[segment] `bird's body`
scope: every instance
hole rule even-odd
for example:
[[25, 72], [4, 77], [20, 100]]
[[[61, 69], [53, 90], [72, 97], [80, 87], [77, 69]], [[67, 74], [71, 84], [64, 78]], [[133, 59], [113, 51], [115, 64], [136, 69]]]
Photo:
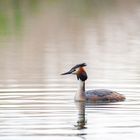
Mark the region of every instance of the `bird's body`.
[[85, 92], [86, 98], [86, 100], [92, 101], [90, 100], [97, 102], [95, 101], [104, 102], [114, 102], [121, 101], [125, 100], [125, 97], [121, 94], [117, 92], [105, 89], [99, 89], [95, 90], [90, 90]]
[[[69, 71], [67, 73], [63, 73], [62, 75], [71, 74], [72, 74], [72, 73], [77, 75], [77, 79], [78, 79], [80, 84], [79, 85], [77, 92], [75, 95], [75, 100], [78, 101], [83, 101], [100, 102], [112, 102], [123, 101], [125, 100], [125, 96], [117, 92], [105, 89], [100, 89], [85, 91], [85, 81], [87, 80], [87, 76], [86, 71], [82, 68], [87, 65], [84, 63], [80, 64], [79, 64], [75, 66]], [[78, 69], [77, 71], [75, 70]]]
[[75, 95], [75, 100], [78, 101], [86, 101], [101, 102], [114, 102], [121, 101], [125, 100], [125, 97], [121, 94], [117, 92], [106, 89], [98, 89], [85, 91], [85, 81], [79, 80], [79, 84], [80, 83], [77, 91]]

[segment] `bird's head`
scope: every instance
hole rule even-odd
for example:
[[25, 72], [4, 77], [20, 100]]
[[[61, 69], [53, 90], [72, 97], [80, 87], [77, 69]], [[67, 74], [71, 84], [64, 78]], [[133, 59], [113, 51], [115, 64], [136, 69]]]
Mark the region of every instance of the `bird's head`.
[[80, 63], [82, 64], [78, 64], [73, 67], [67, 72], [60, 74], [63, 75], [72, 74], [76, 75], [78, 80], [84, 81], [87, 80], [88, 77], [86, 72], [84, 68], [83, 67], [87, 66], [86, 63]]

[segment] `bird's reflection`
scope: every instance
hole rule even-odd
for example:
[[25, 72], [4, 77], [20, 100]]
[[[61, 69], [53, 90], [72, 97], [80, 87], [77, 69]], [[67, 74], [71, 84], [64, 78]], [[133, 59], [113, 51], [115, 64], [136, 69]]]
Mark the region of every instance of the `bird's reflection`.
[[85, 127], [87, 120], [86, 122], [85, 111], [85, 102], [76, 102], [76, 105], [78, 109], [78, 120], [76, 125], [74, 126], [78, 129], [84, 129], [87, 127]]

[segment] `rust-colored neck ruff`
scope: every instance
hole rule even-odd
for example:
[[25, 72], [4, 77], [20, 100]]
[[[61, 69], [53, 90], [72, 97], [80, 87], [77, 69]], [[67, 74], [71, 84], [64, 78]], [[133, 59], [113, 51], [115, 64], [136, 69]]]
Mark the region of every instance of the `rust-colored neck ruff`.
[[77, 79], [83, 81], [87, 80], [87, 74], [83, 67], [80, 67], [76, 73], [77, 77]]
[[83, 67], [80, 67], [77, 72], [77, 76], [78, 75], [85, 73], [86, 73]]

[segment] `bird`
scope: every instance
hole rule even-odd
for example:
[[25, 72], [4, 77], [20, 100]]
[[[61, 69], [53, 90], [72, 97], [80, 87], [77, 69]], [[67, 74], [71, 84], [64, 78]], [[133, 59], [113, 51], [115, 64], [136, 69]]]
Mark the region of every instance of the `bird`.
[[78, 64], [74, 66], [67, 72], [60, 74], [62, 75], [66, 75], [71, 74], [76, 75], [77, 79], [79, 82], [78, 90], [77, 91], [75, 95], [75, 101], [79, 101], [79, 102], [83, 101], [86, 102], [84, 101], [97, 102], [115, 102], [124, 101], [126, 99], [124, 95], [119, 93], [118, 92], [106, 89], [98, 89], [90, 90], [86, 91], [85, 88], [85, 82], [88, 78], [87, 73], [84, 67], [88, 65], [85, 63], [81, 63], [79, 64]]

